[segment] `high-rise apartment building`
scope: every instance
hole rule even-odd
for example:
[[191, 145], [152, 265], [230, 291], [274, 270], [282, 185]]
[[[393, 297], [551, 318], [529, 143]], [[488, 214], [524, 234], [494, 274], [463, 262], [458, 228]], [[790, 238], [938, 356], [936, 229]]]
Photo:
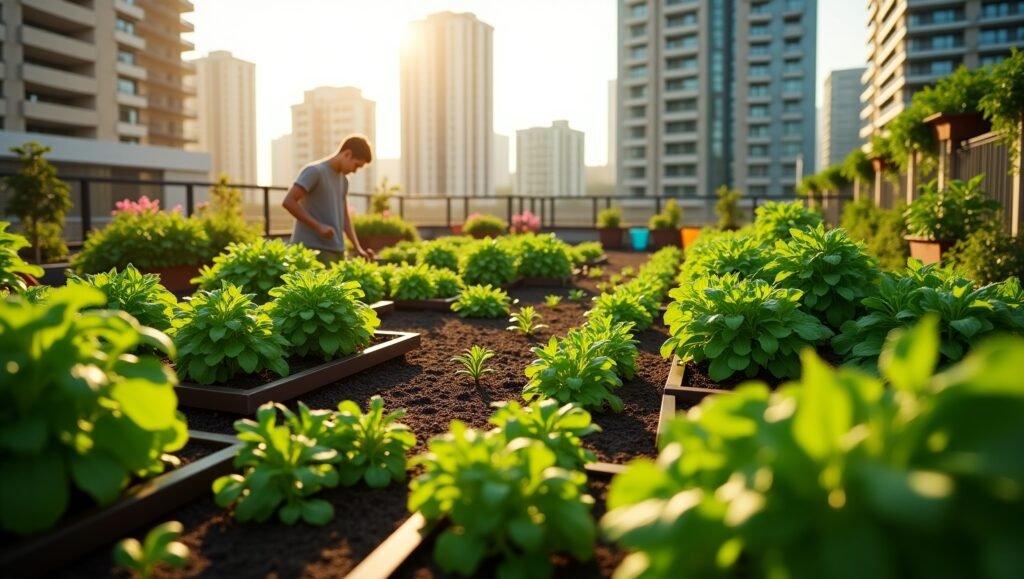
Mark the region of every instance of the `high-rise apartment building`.
[[792, 193], [800, 172], [805, 175], [814, 172], [815, 90], [817, 0], [619, 0], [618, 113], [617, 190], [630, 196], [706, 196], [722, 185], [737, 186], [753, 196], [777, 196]]
[[1013, 47], [1024, 48], [1024, 0], [972, 0], [950, 1], [920, 0], [891, 1], [868, 0], [868, 24], [867, 37], [869, 48], [868, 66], [862, 78], [864, 83], [861, 136], [866, 138], [880, 131], [908, 105], [914, 93], [963, 65], [970, 69], [996, 63], [1007, 57]]
[[[366, 136], [374, 146], [376, 142], [376, 102], [364, 98], [360, 89], [351, 87], [321, 87], [304, 92], [304, 102], [292, 106], [292, 134], [294, 151], [295, 175], [306, 164], [332, 155], [337, 152], [345, 137], [357, 133]], [[372, 162], [349, 177], [349, 191], [373, 193], [376, 171]]]
[[[194, 45], [182, 38], [182, 34], [194, 31], [193, 24], [181, 16], [194, 10], [189, 0], [112, 0], [116, 10], [138, 8], [145, 16], [135, 22], [135, 33], [144, 43], [143, 48], [135, 50], [135, 62], [146, 70], [146, 76], [136, 83], [147, 100], [147, 105], [141, 112], [143, 124], [147, 127], [148, 135], [144, 142], [153, 145], [182, 148], [195, 144], [194, 124], [196, 116], [194, 101], [196, 94], [194, 83], [195, 66], [182, 58], [182, 52], [194, 50]], [[117, 59], [131, 60], [133, 44], [118, 46]], [[114, 33], [120, 43], [121, 34]], [[117, 32], [122, 32], [120, 21]]]
[[519, 130], [516, 135], [516, 159], [515, 194], [523, 196], [581, 196], [585, 195], [584, 133], [570, 128], [567, 121], [554, 121], [551, 127], [542, 127]]
[[285, 134], [271, 141], [271, 184], [275, 186], [280, 186], [289, 187], [294, 181], [298, 174], [296, 170], [297, 165], [294, 156], [294, 146], [292, 134]]
[[493, 177], [496, 190], [499, 189], [510, 189], [512, 186], [511, 171], [509, 158], [510, 148], [510, 139], [507, 135], [494, 134], [493, 139], [494, 154], [493, 155]]
[[495, 192], [493, 169], [493, 28], [469, 13], [441, 12], [412, 23], [401, 61], [402, 175], [410, 195], [444, 195], [493, 196]]
[[861, 124], [860, 115], [860, 98], [863, 91], [862, 77], [866, 69], [861, 68], [832, 71], [826, 79], [824, 85], [821, 137], [820, 164], [822, 168], [842, 162], [849, 153], [863, 144], [864, 140], [860, 135]]
[[214, 51], [207, 56], [196, 60], [197, 116], [198, 149], [211, 154], [213, 177], [227, 176], [232, 183], [256, 184], [257, 180], [256, 141], [256, 108], [255, 64], [234, 57], [228, 51]]
[[608, 82], [608, 113], [607, 160], [606, 164], [609, 169], [609, 174], [613, 181], [615, 170], [617, 163], [617, 150], [618, 146], [617, 129], [617, 90], [618, 84], [617, 80], [613, 79]]

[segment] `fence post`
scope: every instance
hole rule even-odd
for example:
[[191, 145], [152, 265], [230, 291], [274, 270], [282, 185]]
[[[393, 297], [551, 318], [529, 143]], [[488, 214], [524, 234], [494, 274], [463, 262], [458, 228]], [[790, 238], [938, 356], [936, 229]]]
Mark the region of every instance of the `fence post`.
[[80, 189], [81, 231], [82, 241], [85, 241], [88, 233], [91, 229], [91, 199], [90, 182], [83, 178], [80, 182]]
[[876, 208], [882, 208], [882, 192], [884, 172], [886, 165], [886, 160], [880, 157], [876, 157], [871, 159], [875, 173], [874, 188], [874, 200]]
[[511, 223], [511, 218], [513, 214], [513, 198], [510, 196], [506, 198], [507, 209], [506, 207], [506, 219]]
[[912, 203], [914, 199], [914, 194], [917, 185], [916, 181], [917, 177], [917, 152], [912, 151], [908, 158], [908, 166], [905, 187], [906, 185], [905, 200], [908, 205]]
[[549, 219], [549, 227], [557, 227], [556, 218], [556, 202], [555, 198], [551, 198], [550, 201], [551, 207]]
[[446, 203], [446, 228], [447, 226], [450, 230], [452, 226], [451, 219], [451, 199], [450, 195], [445, 197]]
[[751, 213], [751, 222], [753, 223], [756, 219], [756, 210], [758, 206], [758, 202], [759, 198], [755, 196], [752, 198]]
[[1016, 145], [1017, 153], [1014, 163], [1013, 175], [1011, 229], [1011, 235], [1018, 236], [1024, 234], [1022, 226], [1022, 221], [1024, 221], [1024, 162], [1021, 161], [1024, 156], [1024, 122], [1020, 122], [1018, 126], [1016, 140]]
[[598, 201], [597, 197], [592, 197], [592, 213], [594, 226], [596, 227], [598, 218]]
[[194, 199], [194, 189], [193, 184], [190, 183], [186, 185], [186, 217], [191, 217], [194, 213], [194, 208], [195, 204]]
[[468, 218], [469, 214], [469, 200], [468, 196], [463, 196], [463, 214], [462, 218], [464, 222]]
[[269, 237], [271, 232], [270, 203], [270, 191], [269, 187], [265, 186], [262, 188], [263, 198], [263, 207], [264, 229], [265, 237]]
[[404, 196], [398, 196], [399, 210], [399, 217], [403, 219], [405, 218], [404, 211]]

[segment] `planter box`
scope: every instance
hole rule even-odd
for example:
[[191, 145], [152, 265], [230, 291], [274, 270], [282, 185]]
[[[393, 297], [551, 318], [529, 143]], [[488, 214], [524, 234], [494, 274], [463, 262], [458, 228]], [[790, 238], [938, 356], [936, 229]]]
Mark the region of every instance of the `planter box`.
[[427, 300], [399, 300], [394, 302], [395, 309], [406, 311], [431, 311], [450, 312], [452, 304], [458, 300], [458, 296], [447, 298], [439, 298]]
[[59, 263], [41, 264], [44, 271], [43, 276], [37, 280], [39, 283], [55, 287], [66, 285], [67, 279], [66, 273], [70, 268], [70, 262], [63, 262]]
[[180, 383], [175, 388], [181, 406], [228, 412], [237, 414], [250, 415], [255, 413], [259, 406], [267, 402], [283, 402], [342, 379], [366, 369], [402, 355], [420, 346], [420, 333], [377, 331], [376, 335], [388, 338], [385, 342], [370, 346], [364, 350], [341, 359], [328, 362], [254, 388], [244, 389], [212, 385], [206, 386], [185, 382]]
[[623, 244], [622, 242], [625, 229], [621, 228], [598, 228], [599, 240], [602, 245], [605, 249], [620, 249]]
[[[409, 557], [427, 541], [433, 539], [434, 534], [441, 528], [442, 524], [430, 524], [421, 513], [415, 512], [399, 528], [386, 539], [346, 576], [346, 579], [386, 579], [394, 574]], [[592, 478], [610, 478], [625, 470], [625, 465], [605, 463], [592, 463], [585, 465], [586, 474]]]
[[232, 436], [190, 431], [190, 439], [219, 447], [215, 452], [189, 464], [128, 488], [117, 501], [107, 507], [95, 507], [72, 517], [48, 532], [7, 543], [0, 555], [0, 566], [6, 577], [25, 577], [42, 575], [107, 543], [123, 538], [139, 527], [156, 522], [163, 515], [197, 498], [210, 494], [212, 481], [233, 471], [232, 462], [241, 444]]
[[678, 229], [652, 229], [650, 232], [650, 249], [653, 251], [669, 246], [678, 246], [681, 242], [680, 234]]
[[701, 228], [697, 227], [683, 227], [680, 231], [682, 246], [685, 249], [692, 246], [700, 236]]
[[404, 239], [401, 235], [367, 235], [365, 236], [359, 236], [360, 245], [365, 249], [369, 249], [375, 252], [379, 251], [387, 247], [395, 245]]
[[180, 265], [180, 266], [145, 268], [138, 268], [141, 274], [155, 274], [160, 276], [160, 283], [169, 291], [176, 293], [190, 293], [195, 289], [190, 280], [198, 276], [201, 265]]
[[954, 240], [933, 240], [910, 236], [904, 237], [909, 245], [910, 256], [916, 259], [920, 259], [925, 265], [938, 262], [941, 258], [957, 242]]
[[388, 300], [381, 300], [369, 305], [377, 314], [379, 318], [392, 314], [396, 309], [395, 302]]
[[729, 394], [731, 390], [682, 386], [685, 374], [685, 365], [681, 363], [679, 357], [674, 355], [671, 362], [672, 366], [665, 384], [661, 405], [656, 435], [657, 444], [660, 445], [660, 438], [665, 429], [667, 424], [676, 414], [679, 409], [687, 409], [699, 403], [708, 396], [714, 394]]

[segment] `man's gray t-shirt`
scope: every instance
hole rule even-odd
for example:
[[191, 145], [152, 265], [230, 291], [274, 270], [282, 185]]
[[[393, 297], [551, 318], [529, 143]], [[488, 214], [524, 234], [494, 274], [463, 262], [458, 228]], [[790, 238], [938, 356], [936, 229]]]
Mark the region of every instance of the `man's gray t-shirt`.
[[317, 231], [296, 219], [290, 243], [301, 243], [310, 248], [340, 252], [344, 252], [343, 229], [347, 199], [348, 181], [345, 176], [332, 170], [327, 161], [309, 164], [303, 168], [295, 182], [307, 192], [301, 203], [308, 213], [316, 220], [335, 229], [336, 235], [330, 239], [323, 238]]

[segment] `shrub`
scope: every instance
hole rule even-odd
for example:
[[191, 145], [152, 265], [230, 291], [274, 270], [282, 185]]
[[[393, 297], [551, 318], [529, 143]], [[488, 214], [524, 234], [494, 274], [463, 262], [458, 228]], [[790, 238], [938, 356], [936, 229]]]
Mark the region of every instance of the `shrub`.
[[451, 309], [462, 317], [483, 318], [498, 318], [508, 315], [511, 302], [507, 293], [499, 288], [495, 288], [490, 285], [483, 286], [479, 285], [469, 285], [461, 293], [457, 301], [452, 304]]
[[622, 214], [620, 208], [608, 208], [598, 213], [596, 225], [599, 228], [617, 228], [621, 227], [622, 219]]
[[995, 219], [1000, 207], [998, 202], [988, 199], [980, 187], [984, 174], [977, 176], [966, 182], [955, 180], [950, 181], [945, 191], [938, 191], [936, 180], [922, 186], [920, 196], [912, 202], [905, 212], [907, 228], [910, 234], [927, 239], [940, 240], [960, 240], [965, 238], [971, 233], [985, 227]]
[[37, 277], [41, 277], [44, 273], [43, 268], [26, 263], [19, 255], [19, 250], [30, 245], [23, 236], [5, 231], [10, 223], [0, 221], [0, 288], [18, 292], [27, 290], [28, 286], [21, 274]]
[[956, 243], [949, 252], [943, 254], [943, 262], [962, 272], [978, 284], [996, 283], [1011, 277], [1024, 278], [1024, 236], [1012, 237], [1004, 234], [997, 227], [989, 226], [975, 231]]
[[328, 446], [338, 452], [338, 468], [341, 485], [351, 486], [363, 479], [370, 488], [385, 488], [393, 481], [404, 481], [406, 474], [406, 453], [416, 444], [416, 438], [407, 425], [398, 422], [405, 414], [404, 409], [385, 414], [383, 400], [378, 394], [370, 398], [368, 411], [364, 414], [355, 402], [345, 401], [340, 403], [332, 418], [335, 425], [326, 436]]
[[799, 290], [804, 294], [801, 300], [803, 308], [834, 329], [838, 329], [843, 322], [855, 318], [861, 309], [861, 300], [874, 292], [875, 283], [878, 275], [877, 262], [866, 254], [864, 245], [850, 240], [843, 229], [826, 230], [822, 224], [813, 229], [791, 230], [791, 240], [777, 242], [774, 253], [774, 260], [766, 267], [780, 287]]
[[500, 557], [496, 575], [504, 577], [550, 576], [552, 568], [549, 554], [566, 551], [577, 560], [588, 560], [592, 554], [596, 532], [590, 511], [594, 500], [582, 492], [587, 477], [582, 473], [557, 467], [558, 456], [541, 441], [530, 439], [509, 440], [500, 430], [484, 433], [470, 429], [458, 421], [452, 421], [450, 433], [430, 440], [428, 452], [413, 461], [423, 467], [423, 473], [410, 484], [409, 511], [422, 513], [428, 521], [446, 520], [451, 524], [437, 537], [433, 557], [442, 570], [468, 576], [475, 575], [482, 560], [491, 556]]
[[763, 243], [773, 244], [779, 240], [788, 240], [792, 229], [806, 229], [815, 227], [823, 222], [819, 214], [807, 209], [799, 202], [769, 202], [757, 207], [754, 225], [756, 237]]
[[738, 189], [731, 189], [723, 185], [716, 190], [716, 194], [717, 200], [715, 206], [715, 211], [719, 218], [718, 227], [721, 230], [734, 230], [739, 228], [740, 216], [740, 209], [738, 204], [743, 194]]
[[452, 244], [446, 241], [434, 240], [422, 244], [418, 257], [418, 262], [436, 268], [442, 268], [450, 270], [454, 272], [458, 272], [458, 252], [456, 247]]
[[387, 286], [384, 281], [378, 265], [361, 257], [356, 257], [351, 259], [336, 261], [331, 266], [330, 273], [340, 281], [352, 281], [358, 283], [363, 292], [366, 303], [372, 304], [382, 299], [386, 293]]
[[321, 270], [325, 268], [317, 259], [316, 252], [301, 245], [287, 244], [278, 239], [268, 240], [261, 238], [252, 243], [229, 245], [226, 252], [214, 258], [213, 266], [205, 266], [200, 270], [198, 278], [191, 280], [205, 290], [214, 290], [227, 283], [237, 286], [245, 292], [254, 294], [254, 300], [258, 303], [265, 303], [269, 298], [271, 289], [282, 284], [282, 278], [285, 274], [308, 270]]
[[855, 320], [848, 321], [841, 326], [841, 332], [831, 343], [838, 354], [846, 356], [846, 362], [873, 372], [887, 337], [892, 330], [912, 325], [928, 314], [937, 315], [939, 322], [941, 345], [941, 366], [959, 360], [973, 344], [983, 337], [996, 332], [1024, 332], [1024, 312], [1015, 305], [1007, 302], [1000, 283], [974, 289], [970, 280], [961, 277], [951, 270], [942, 270], [935, 264], [924, 266], [918, 260], [910, 260], [908, 268], [902, 274], [883, 273], [879, 281], [878, 294], [863, 300], [867, 314]]
[[532, 306], [522, 306], [520, 311], [512, 315], [508, 322], [514, 324], [507, 327], [506, 330], [517, 332], [526, 336], [532, 336], [538, 331], [549, 326], [539, 323], [543, 319]]
[[571, 402], [585, 408], [600, 410], [606, 402], [614, 412], [620, 412], [623, 408], [622, 400], [611, 392], [623, 384], [616, 372], [616, 361], [604, 354], [607, 343], [579, 330], [570, 330], [567, 336], [560, 340], [552, 337], [545, 347], [535, 347], [530, 350], [538, 357], [524, 371], [529, 380], [523, 391], [523, 398], [528, 401], [537, 398], [552, 398], [563, 404]]
[[468, 285], [476, 285], [487, 284], [499, 286], [511, 283], [516, 277], [516, 259], [511, 250], [493, 240], [486, 240], [474, 244], [465, 250], [460, 261], [460, 274], [464, 282]]
[[21, 536], [50, 529], [66, 511], [73, 497], [72, 486], [103, 506], [112, 503], [133, 477], [146, 477], [163, 472], [162, 454], [182, 449], [188, 438], [186, 423], [177, 409], [174, 373], [155, 356], [130, 354], [143, 346], [173, 355], [173, 345], [163, 333], [142, 326], [126, 313], [91, 309], [106, 303], [103, 293], [93, 288], [74, 286], [53, 290], [45, 304], [35, 305], [17, 297], [0, 300], [0, 407], [0, 501], [0, 530]]
[[251, 294], [244, 294], [239, 287], [226, 283], [222, 288], [212, 291], [200, 290], [190, 299], [180, 303], [174, 313], [172, 335], [178, 351], [177, 368], [179, 373], [201, 384], [222, 383], [241, 373], [251, 374], [267, 369], [285, 377], [289, 371], [283, 354], [290, 344], [285, 338], [275, 333], [272, 319], [252, 301]]
[[68, 249], [62, 237], [66, 211], [71, 210], [70, 187], [58, 178], [56, 168], [43, 157], [52, 148], [29, 141], [20, 146], [14, 146], [8, 149], [19, 157], [20, 166], [16, 173], [3, 178], [4, 185], [11, 191], [5, 212], [18, 218], [32, 248], [33, 258], [36, 263], [58, 261], [67, 255]]
[[1013, 553], [1024, 511], [1019, 493], [1004, 493], [1003, 482], [1019, 479], [1019, 455], [1015, 441], [1024, 440], [1024, 398], [1018, 361], [1024, 358], [1024, 340], [1009, 337], [985, 342], [960, 365], [942, 374], [932, 375], [938, 356], [934, 323], [893, 337], [886, 350], [882, 381], [846, 367], [834, 371], [809, 350], [803, 354], [803, 382], [771, 393], [759, 383], [742, 386], [733, 395], [707, 397], [696, 410], [675, 419], [663, 435], [663, 449], [656, 463], [642, 458], [613, 480], [608, 497], [609, 512], [600, 523], [605, 536], [631, 552], [615, 574], [622, 577], [1012, 577], [1024, 575], [1024, 564]]
[[432, 279], [432, 272], [426, 265], [400, 267], [394, 271], [390, 283], [390, 296], [396, 300], [427, 300], [435, 297], [435, 290]]
[[330, 273], [321, 270], [299, 272], [284, 275], [284, 284], [269, 291], [273, 299], [264, 309], [273, 321], [275, 333], [284, 337], [290, 345], [285, 349], [289, 355], [322, 357], [325, 361], [349, 355], [370, 344], [380, 321], [375, 311], [361, 301], [363, 294], [357, 282], [349, 281], [339, 283]]
[[661, 212], [651, 217], [648, 224], [648, 228], [657, 230], [672, 229], [678, 229], [682, 215], [682, 210], [674, 199], [669, 199]]
[[[588, 316], [597, 315], [607, 315], [614, 323], [629, 322], [639, 331], [644, 331], [652, 326], [653, 316], [641, 301], [642, 297], [639, 292], [621, 290], [610, 293], [604, 293], [594, 299], [594, 306], [587, 314]], [[654, 310], [657, 311], [657, 304]]]
[[881, 268], [887, 270], [899, 270], [905, 267], [909, 255], [905, 237], [907, 233], [903, 216], [905, 205], [901, 204], [893, 209], [880, 209], [875, 207], [871, 199], [861, 199], [863, 200], [845, 203], [840, 227], [846, 230], [850, 238], [864, 242], [868, 253], [878, 259]]
[[466, 220], [463, 226], [463, 233], [477, 237], [489, 236], [494, 237], [498, 237], [503, 235], [507, 232], [508, 227], [504, 220], [493, 216], [477, 214], [472, 214]]
[[675, 301], [668, 306], [665, 319], [670, 328], [670, 336], [661, 348], [662, 357], [669, 358], [675, 353], [683, 362], [692, 360], [696, 363], [710, 362], [708, 373], [711, 380], [724, 381], [739, 371], [750, 378], [767, 369], [776, 378], [794, 378], [799, 371], [798, 354], [803, 347], [820, 345], [834, 334], [816, 318], [804, 312], [800, 307], [801, 294], [799, 290], [776, 288], [761, 280], [741, 279], [734, 273], [697, 279], [690, 285], [675, 289], [669, 294]]
[[357, 237], [361, 239], [366, 236], [398, 236], [407, 241], [419, 241], [419, 235], [416, 227], [397, 216], [387, 216], [380, 214], [372, 213], [363, 215], [356, 215], [352, 217], [352, 224]]
[[587, 411], [572, 404], [560, 405], [553, 400], [541, 400], [524, 407], [513, 401], [495, 403], [496, 410], [489, 420], [508, 440], [526, 438], [543, 442], [556, 456], [556, 466], [570, 470], [582, 470], [587, 463], [597, 462], [596, 455], [582, 446], [582, 437], [601, 431], [600, 425], [592, 423], [591, 415]]
[[[738, 233], [727, 233], [710, 239], [689, 251], [682, 272], [682, 277], [689, 280], [712, 275], [722, 275], [735, 273], [744, 278], [769, 279], [770, 275], [763, 269], [774, 257], [770, 245], [766, 247], [767, 242], [751, 236]], [[786, 239], [790, 238], [788, 233]]]
[[69, 276], [69, 285], [91, 286], [103, 292], [107, 302], [102, 306], [107, 309], [124, 311], [133, 317], [142, 325], [162, 331], [168, 331], [171, 327], [171, 318], [178, 299], [161, 285], [159, 276], [152, 274], [142, 274], [129, 264], [122, 272], [113, 269], [106, 273], [88, 274], [82, 277], [73, 274]]
[[605, 254], [604, 249], [600, 242], [584, 242], [569, 248], [570, 257], [574, 265], [581, 266], [595, 263]]
[[431, 280], [433, 285], [436, 298], [445, 299], [457, 296], [463, 290], [463, 284], [461, 279], [456, 272], [447, 269], [431, 269]]
[[552, 234], [546, 235], [525, 235], [516, 239], [515, 248], [519, 256], [518, 276], [524, 278], [564, 278], [572, 275], [572, 265], [567, 245]]
[[138, 268], [155, 268], [208, 263], [212, 256], [208, 235], [199, 220], [186, 218], [177, 212], [143, 211], [139, 212], [122, 212], [116, 215], [107, 226], [99, 230], [93, 230], [85, 241], [82, 251], [72, 258], [72, 268], [79, 273], [97, 273], [116, 268], [120, 269], [130, 264]]

